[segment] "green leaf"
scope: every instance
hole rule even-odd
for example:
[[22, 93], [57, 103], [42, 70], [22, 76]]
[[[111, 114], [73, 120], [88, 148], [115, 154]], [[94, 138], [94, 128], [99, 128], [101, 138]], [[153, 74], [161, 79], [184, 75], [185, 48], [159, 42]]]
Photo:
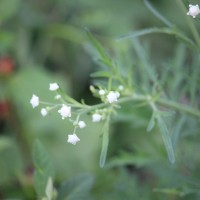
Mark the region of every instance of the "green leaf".
[[154, 128], [155, 124], [155, 114], [153, 111], [153, 113], [150, 120], [146, 130], [148, 131], [146, 132], [149, 132]]
[[97, 71], [99, 72], [95, 72], [90, 75], [91, 77], [96, 78], [108, 78], [112, 76], [110, 72], [106, 71]]
[[54, 177], [54, 171], [53, 164], [48, 153], [42, 144], [39, 140], [37, 140], [34, 142], [33, 149], [33, 160], [35, 168], [34, 177], [34, 185], [37, 193], [40, 198], [45, 196], [46, 188], [46, 186], [48, 182], [49, 177]]
[[162, 136], [167, 152], [170, 163], [172, 163], [172, 165], [175, 161], [175, 156], [173, 146], [169, 132], [165, 123], [161, 117], [159, 116], [157, 116], [157, 120], [158, 126], [160, 130], [160, 132]]
[[45, 34], [46, 34], [51, 37], [61, 38], [62, 39], [66, 39], [71, 41], [80, 43], [84, 42], [85, 38], [83, 33], [82, 30], [79, 29], [74, 26], [72, 26], [66, 23], [64, 24], [55, 23], [57, 24], [50, 24], [45, 30]]
[[111, 168], [116, 167], [128, 165], [133, 165], [137, 167], [143, 167], [147, 165], [152, 162], [151, 158], [148, 157], [150, 156], [139, 154], [141, 153], [134, 153], [122, 152], [120, 155], [115, 158], [114, 158], [109, 162], [106, 165], [107, 168]]
[[169, 27], [172, 27], [174, 25], [170, 22], [162, 15], [150, 4], [148, 0], [144, 0], [145, 5], [146, 5], [151, 12], [164, 23]]
[[13, 143], [13, 142], [9, 137], [1, 136], [0, 139], [0, 153], [8, 148], [12, 147]]
[[91, 189], [94, 182], [94, 178], [92, 175], [88, 174], [80, 174], [78, 175], [77, 175], [72, 178], [64, 183], [61, 187], [58, 192], [58, 200], [78, 200], [89, 199], [89, 194]]
[[66, 94], [67, 93], [62, 93], [62, 95], [67, 102], [71, 103], [80, 107], [84, 106], [83, 105], [71, 97]]
[[160, 28], [154, 27], [156, 28], [150, 28], [144, 29], [137, 31], [135, 31], [131, 33], [129, 33], [125, 35], [123, 35], [117, 38], [118, 41], [126, 39], [131, 39], [133, 38], [142, 36], [150, 34], [158, 33], [162, 33], [176, 36], [191, 47], [195, 49], [197, 49], [197, 47], [192, 40], [187, 37], [175, 28], [169, 28], [163, 27], [165, 28]]
[[103, 47], [102, 46], [91, 33], [90, 31], [86, 29], [87, 35], [91, 43], [95, 49], [96, 49], [100, 56], [102, 61], [101, 62], [105, 64], [107, 67], [112, 68], [113, 68], [112, 60], [110, 58], [107, 54]]
[[101, 151], [99, 163], [100, 167], [102, 167], [103, 168], [105, 164], [107, 154], [109, 141], [109, 125], [110, 117], [109, 115], [104, 125], [103, 130], [102, 146]]
[[1, 0], [0, 3], [0, 13], [1, 13], [0, 17], [0, 21], [2, 21], [6, 20], [10, 18], [14, 15], [15, 15], [20, 5], [21, 1], [22, 0]]
[[8, 49], [13, 47], [12, 46], [14, 42], [14, 35], [11, 33], [10, 32], [1, 30], [0, 35], [0, 45], [1, 43], [0, 48], [0, 52], [4, 52]]

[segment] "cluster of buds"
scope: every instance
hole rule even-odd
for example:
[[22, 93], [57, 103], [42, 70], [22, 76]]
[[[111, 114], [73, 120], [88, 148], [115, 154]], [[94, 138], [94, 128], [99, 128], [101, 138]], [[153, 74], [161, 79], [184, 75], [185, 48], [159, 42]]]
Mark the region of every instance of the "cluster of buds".
[[[74, 105], [66, 103], [59, 92], [60, 90], [59, 85], [56, 83], [50, 83], [49, 88], [50, 91], [54, 91], [56, 92], [55, 99], [57, 100], [61, 100], [61, 103], [55, 103], [57, 104], [43, 102], [39, 100], [41, 99], [35, 94], [33, 94], [31, 100], [30, 98], [30, 103], [34, 109], [35, 108], [37, 107], [41, 104], [49, 105], [41, 108], [40, 112], [43, 117], [46, 117], [50, 111], [54, 110], [52, 109], [57, 109], [57, 111], [60, 115], [63, 120], [67, 118], [69, 119], [69, 121], [73, 123], [74, 129], [73, 133], [68, 135], [68, 139], [67, 142], [72, 144], [75, 145], [78, 141], [79, 143], [80, 139], [76, 134], [77, 127], [81, 129], [86, 127], [86, 123], [84, 121], [80, 120], [79, 121], [80, 115], [81, 114], [76, 114], [71, 111], [77, 108], [72, 106]], [[95, 90], [95, 92], [98, 93], [98, 97], [106, 104], [113, 104], [117, 102], [120, 96], [120, 92], [123, 90], [123, 86], [119, 86], [117, 90], [115, 91], [109, 91], [105, 89], [98, 89], [98, 91], [92, 87], [93, 89], [93, 94]], [[104, 120], [108, 111], [106, 108], [100, 109], [95, 109], [94, 107], [94, 111], [91, 112], [91, 108], [91, 107], [87, 106], [84, 113], [88, 113], [87, 112], [92, 114], [91, 117], [91, 121], [95, 123]], [[72, 118], [73, 114], [76, 115], [76, 119], [72, 121]], [[88, 111], [87, 108], [90, 108]]]

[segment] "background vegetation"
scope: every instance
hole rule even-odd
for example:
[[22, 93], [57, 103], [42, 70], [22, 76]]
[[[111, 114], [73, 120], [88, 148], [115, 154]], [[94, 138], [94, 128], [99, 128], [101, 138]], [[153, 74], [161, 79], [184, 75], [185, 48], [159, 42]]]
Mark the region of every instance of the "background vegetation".
[[[0, 199], [36, 199], [45, 196], [46, 179], [51, 175], [58, 199], [101, 199], [105, 200], [138, 199], [166, 200], [185, 199], [199, 199], [200, 177], [199, 168], [200, 162], [199, 153], [199, 115], [199, 88], [200, 78], [199, 54], [200, 46], [198, 32], [200, 26], [198, 18], [194, 20], [186, 15], [188, 4], [197, 4], [197, 1], [151, 0], [151, 4], [169, 21], [162, 21], [151, 12], [146, 2], [138, 0], [133, 1], [129, 0], [120, 1], [112, 0], [42, 0], [0, 0]], [[39, 94], [42, 99], [48, 100], [53, 97], [48, 88], [49, 82], [58, 82], [67, 93], [77, 100], [85, 99], [86, 104], [94, 104], [100, 102], [89, 92], [89, 85], [96, 83], [105, 84], [105, 80], [89, 76], [100, 69], [94, 52], [88, 39], [85, 28], [89, 30], [102, 45], [111, 57], [120, 67], [120, 73], [124, 79], [129, 73], [131, 90], [144, 94], [160, 94], [163, 98], [191, 108], [193, 113], [172, 106], [159, 108], [164, 114], [163, 118], [169, 130], [175, 152], [176, 161], [173, 165], [169, 162], [164, 143], [160, 134], [159, 126], [155, 126], [149, 133], [147, 129], [152, 112], [149, 107], [133, 102], [123, 104], [117, 115], [113, 117], [109, 134], [110, 140], [106, 164], [104, 168], [99, 167], [99, 158], [101, 143], [101, 135], [102, 123], [96, 124], [91, 122], [90, 116], [84, 116], [88, 128], [80, 131], [81, 142], [74, 146], [67, 143], [67, 135], [72, 131], [72, 127], [66, 121], [62, 121], [58, 115], [51, 115], [43, 118], [38, 110], [33, 110], [29, 102], [33, 93]], [[155, 34], [148, 34], [136, 31], [155, 27], [159, 29], [149, 29]], [[172, 25], [171, 29], [162, 29], [167, 25]], [[34, 180], [33, 176], [35, 169], [38, 176]], [[137, 33], [139, 37], [135, 37], [134, 33]], [[168, 32], [164, 34], [159, 32]]]

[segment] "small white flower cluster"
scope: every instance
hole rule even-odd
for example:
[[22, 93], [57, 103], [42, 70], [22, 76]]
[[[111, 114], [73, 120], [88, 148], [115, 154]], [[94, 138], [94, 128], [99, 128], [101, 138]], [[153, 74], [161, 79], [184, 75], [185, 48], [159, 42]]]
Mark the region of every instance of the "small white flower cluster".
[[195, 5], [189, 4], [189, 12], [188, 10], [187, 15], [189, 15], [193, 17], [194, 19], [198, 14], [199, 16], [200, 12], [199, 5], [197, 4]]
[[[71, 106], [65, 105], [66, 104], [61, 104], [61, 106], [58, 112], [61, 116], [63, 120], [66, 118], [70, 118], [72, 114], [71, 111]], [[30, 102], [30, 103], [34, 109], [35, 108], [38, 107], [41, 102], [42, 105], [42, 103], [37, 95], [33, 94], [31, 99]], [[74, 145], [80, 140], [76, 134], [74, 133], [70, 135], [68, 135], [68, 143], [70, 143]], [[54, 106], [50, 107], [42, 108], [41, 111], [40, 110], [42, 116], [45, 117], [51, 109], [56, 108], [54, 107], [60, 106], [60, 104], [56, 104], [56, 106], [52, 104]], [[59, 89], [59, 85], [56, 83], [50, 83], [49, 88], [50, 91], [57, 91]], [[75, 123], [75, 126], [77, 126], [81, 129], [86, 127], [86, 123], [84, 121], [80, 121], [77, 123]], [[57, 100], [61, 99], [61, 95], [59, 94], [58, 93], [55, 97], [56, 101]]]
[[98, 93], [102, 100], [103, 101], [107, 102], [111, 104], [117, 102], [119, 97], [120, 97], [120, 95], [119, 91], [123, 91], [123, 89], [124, 89], [122, 85], [121, 84], [118, 88], [118, 91], [110, 91], [108, 92], [107, 90], [101, 89], [98, 91]]
[[[69, 122], [73, 122], [74, 129], [73, 134], [69, 134], [67, 142], [72, 144], [74, 145], [81, 140], [80, 139], [75, 133], [77, 128], [81, 129], [86, 127], [86, 123], [83, 121], [79, 121], [80, 114], [74, 114], [77, 116], [75, 120], [71, 120], [73, 104], [63, 103], [64, 102], [65, 102], [59, 92], [59, 85], [56, 83], [50, 83], [49, 88], [50, 91], [56, 91], [57, 95], [56, 93], [55, 99], [57, 100], [61, 100], [62, 104], [58, 104], [58, 103], [55, 104], [51, 103], [41, 102], [38, 96], [34, 94], [32, 96], [30, 103], [34, 109], [35, 108], [38, 107], [40, 103], [48, 105], [47, 107], [43, 108], [42, 108], [40, 112], [43, 117], [47, 116], [48, 114], [51, 110], [60, 107], [57, 111], [61, 116], [62, 119], [70, 118]], [[99, 89], [97, 92], [93, 86], [91, 86], [91, 91], [94, 93], [98, 93], [98, 95], [97, 96], [101, 98], [102, 102], [112, 104], [117, 102], [120, 96], [120, 92], [124, 90], [123, 86], [119, 86], [117, 91], [108, 91], [105, 89]], [[93, 112], [92, 113], [92, 122], [99, 122], [105, 119], [106, 116], [108, 112], [108, 109], [104, 108], [99, 110], [98, 109]], [[84, 113], [86, 113], [91, 111], [87, 111]]]

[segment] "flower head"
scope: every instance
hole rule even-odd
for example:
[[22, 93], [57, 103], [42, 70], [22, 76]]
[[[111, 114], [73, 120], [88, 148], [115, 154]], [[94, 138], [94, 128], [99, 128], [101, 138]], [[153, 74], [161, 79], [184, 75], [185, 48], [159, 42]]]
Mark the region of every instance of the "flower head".
[[72, 144], [75, 145], [79, 140], [80, 142], [80, 140], [76, 134], [74, 133], [75, 134], [68, 135], [68, 139], [67, 142]]
[[30, 102], [31, 103], [33, 108], [37, 107], [39, 104], [39, 97], [34, 94], [33, 94], [31, 99]]
[[63, 104], [60, 110], [58, 110], [58, 114], [59, 112], [62, 117], [62, 119], [69, 117], [71, 117], [71, 107], [67, 106]]
[[44, 118], [48, 113], [48, 112], [46, 108], [42, 108], [41, 110], [41, 114]]
[[59, 89], [59, 85], [56, 83], [50, 83], [49, 89], [50, 91], [54, 91], [58, 89]]
[[83, 121], [79, 121], [78, 124], [79, 128], [85, 128], [86, 127], [86, 123]]
[[117, 102], [118, 99], [120, 95], [119, 92], [110, 91], [108, 95], [105, 97], [107, 97], [107, 101], [110, 103]]
[[92, 121], [94, 122], [98, 122], [102, 119], [102, 115], [98, 114], [99, 113], [94, 113], [92, 116]]
[[105, 94], [105, 90], [101, 89], [100, 91], [99, 89], [99, 95], [101, 95], [101, 96]]
[[189, 8], [189, 12], [188, 10], [187, 15], [189, 15], [193, 17], [194, 18], [199, 14], [200, 14], [199, 4], [198, 6], [198, 4], [194, 5], [191, 5], [190, 3]]

